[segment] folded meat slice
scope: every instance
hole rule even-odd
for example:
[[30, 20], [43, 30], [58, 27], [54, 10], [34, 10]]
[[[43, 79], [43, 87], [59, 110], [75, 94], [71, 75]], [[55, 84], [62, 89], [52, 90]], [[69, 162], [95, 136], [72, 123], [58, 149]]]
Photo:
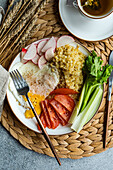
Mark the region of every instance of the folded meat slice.
[[56, 100], [65, 107], [68, 111], [72, 112], [75, 106], [75, 102], [74, 101], [71, 97], [67, 95], [63, 95], [59, 94], [60, 95], [55, 95], [54, 98]]
[[41, 103], [41, 107], [43, 111], [45, 119], [47, 123], [47, 127], [50, 129], [51, 128], [51, 124], [50, 120], [47, 109], [45, 105], [45, 101], [42, 101]]
[[[45, 129], [47, 127], [47, 123], [44, 116], [44, 115], [43, 111], [40, 116], [40, 119]], [[39, 125], [38, 123], [38, 130], [42, 130], [41, 129]]]
[[50, 100], [49, 104], [50, 102], [50, 106], [51, 104], [52, 106], [55, 110], [60, 116], [61, 118], [67, 122], [68, 122], [69, 118], [70, 118], [71, 114], [67, 109], [66, 111], [66, 108], [57, 101], [55, 99], [51, 99], [53, 100]]
[[63, 126], [65, 126], [68, 122], [63, 119], [61, 115], [57, 112], [56, 113], [59, 119], [60, 124]]
[[57, 115], [51, 105], [50, 105], [48, 100], [45, 100], [45, 103], [47, 110], [51, 123], [51, 128], [54, 129], [57, 127], [58, 127], [59, 123], [59, 119]]

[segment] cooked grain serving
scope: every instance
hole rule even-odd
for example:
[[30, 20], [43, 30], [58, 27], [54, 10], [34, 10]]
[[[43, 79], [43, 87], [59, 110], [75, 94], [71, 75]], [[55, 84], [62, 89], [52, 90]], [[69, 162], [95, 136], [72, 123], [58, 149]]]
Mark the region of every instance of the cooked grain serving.
[[51, 61], [50, 63], [51, 67], [53, 65], [55, 65], [59, 72], [60, 78], [59, 88], [60, 87], [65, 87], [79, 91], [83, 83], [83, 76], [82, 72], [83, 64], [85, 60], [86, 56], [79, 50], [79, 46], [78, 45], [76, 49], [75, 47], [69, 45], [65, 45], [65, 46], [60, 47], [56, 49], [55, 56]]

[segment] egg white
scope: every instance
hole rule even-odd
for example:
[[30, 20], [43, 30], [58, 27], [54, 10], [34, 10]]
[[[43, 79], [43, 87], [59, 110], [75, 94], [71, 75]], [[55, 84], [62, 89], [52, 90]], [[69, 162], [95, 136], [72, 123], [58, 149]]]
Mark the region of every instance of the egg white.
[[[25, 101], [21, 95], [19, 95], [17, 91], [11, 78], [10, 76], [9, 80], [8, 87], [10, 91], [13, 95], [18, 103], [19, 104], [23, 107], [26, 108], [30, 107], [29, 106], [27, 102], [25, 102]], [[20, 62], [18, 63], [17, 63], [11, 68], [11, 72], [12, 71], [16, 69], [20, 70], [20, 69], [24, 64]]]
[[[41, 69], [39, 69], [37, 65], [34, 64], [30, 61], [25, 64], [24, 64], [20, 62], [16, 63], [11, 69], [11, 71], [15, 70], [16, 68], [20, 72], [23, 77], [27, 82], [30, 88], [30, 92], [32, 93], [41, 95], [47, 97], [50, 92], [53, 91], [59, 82], [59, 77], [58, 72], [54, 67], [54, 72], [52, 71], [50, 66], [47, 64]], [[15, 98], [18, 103], [25, 108], [29, 108], [28, 102], [24, 100], [22, 96], [18, 94], [18, 93], [11, 78], [9, 80], [9, 86], [8, 84], [9, 89]]]
[[[28, 75], [35, 75], [39, 70], [38, 66], [29, 61], [28, 63], [24, 64], [20, 62], [16, 63], [11, 69], [11, 71], [18, 69], [18, 70], [25, 79], [27, 76]], [[10, 76], [9, 80], [8, 87], [10, 91], [13, 95], [18, 103], [20, 105], [26, 109], [27, 108], [29, 108], [29, 105], [27, 101], [25, 101], [21, 95], [19, 95], [17, 91], [11, 78]]]

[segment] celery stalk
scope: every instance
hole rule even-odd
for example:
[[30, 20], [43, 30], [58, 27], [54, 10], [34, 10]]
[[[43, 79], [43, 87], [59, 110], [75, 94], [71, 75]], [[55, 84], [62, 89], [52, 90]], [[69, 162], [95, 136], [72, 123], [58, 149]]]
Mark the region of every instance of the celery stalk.
[[[97, 110], [100, 104], [102, 97], [103, 93], [102, 91], [102, 95], [100, 95], [100, 98], [98, 100], [98, 104], [94, 106], [94, 110], [95, 110], [94, 114], [91, 114], [89, 115], [87, 120], [85, 124], [93, 117]], [[103, 86], [101, 85], [100, 87], [102, 90], [103, 91]]]
[[82, 92], [81, 92], [79, 100], [76, 105], [71, 116], [69, 120], [69, 124], [70, 122], [71, 124], [75, 121], [76, 117], [79, 113], [83, 100], [85, 91], [85, 82], [84, 85], [82, 89]]
[[99, 106], [102, 96], [103, 90], [101, 88], [97, 87], [90, 100], [88, 103], [88, 104], [85, 108], [76, 118], [77, 119], [74, 119], [73, 125], [71, 126], [71, 130], [72, 129], [79, 133], [80, 131], [86, 123], [95, 113]]
[[[99, 83], [96, 84], [91, 86], [90, 85], [87, 91], [85, 92], [87, 93], [84, 97], [83, 103], [82, 107], [80, 111], [82, 112], [86, 106], [90, 97], [92, 93], [96, 88], [98, 85], [99, 87]], [[86, 83], [88, 84], [87, 81]]]

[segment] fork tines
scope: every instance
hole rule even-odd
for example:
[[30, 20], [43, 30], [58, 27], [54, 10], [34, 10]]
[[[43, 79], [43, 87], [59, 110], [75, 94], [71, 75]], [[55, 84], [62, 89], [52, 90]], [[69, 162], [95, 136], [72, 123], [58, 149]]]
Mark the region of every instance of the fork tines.
[[15, 70], [10, 72], [10, 75], [13, 81], [16, 88], [16, 89], [20, 89], [26, 87], [24, 86], [28, 86], [27, 82], [26, 82], [18, 70], [17, 69]]

